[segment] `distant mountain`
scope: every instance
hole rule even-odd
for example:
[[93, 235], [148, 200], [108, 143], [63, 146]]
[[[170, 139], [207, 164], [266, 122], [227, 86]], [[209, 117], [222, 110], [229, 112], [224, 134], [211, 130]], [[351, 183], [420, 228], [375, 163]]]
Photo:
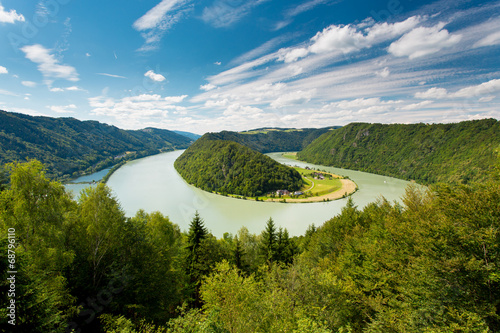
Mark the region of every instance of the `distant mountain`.
[[229, 140], [239, 143], [259, 152], [264, 153], [286, 151], [300, 151], [321, 135], [331, 130], [340, 127], [317, 128], [292, 129], [290, 128], [263, 128], [241, 132], [224, 131], [216, 133], [206, 133], [207, 137], [214, 140]]
[[189, 132], [181, 131], [172, 131], [177, 134], [185, 136], [194, 141], [201, 137], [201, 135]]
[[0, 164], [16, 161], [22, 161], [28, 158], [35, 158], [44, 163], [50, 176], [62, 179], [110, 166], [121, 160], [154, 154], [163, 151], [187, 148], [193, 140], [168, 130], [149, 128], [141, 130], [124, 130], [95, 121], [81, 121], [71, 118], [34, 117], [22, 114], [0, 111]]
[[302, 179], [300, 174], [292, 168], [278, 163], [269, 157], [238, 143], [232, 141], [212, 139], [210, 134], [206, 134], [192, 145], [175, 161], [174, 166], [179, 173], [188, 183], [207, 191], [213, 191], [225, 194], [234, 194], [246, 196], [257, 196], [280, 189], [297, 190], [302, 186]]
[[493, 119], [485, 119], [449, 124], [380, 124], [354, 123], [324, 134], [318, 138], [297, 155], [299, 159], [312, 163], [358, 170], [412, 180], [425, 184], [440, 182], [459, 182], [480, 181], [489, 179], [499, 160], [496, 152], [500, 147], [500, 121]]

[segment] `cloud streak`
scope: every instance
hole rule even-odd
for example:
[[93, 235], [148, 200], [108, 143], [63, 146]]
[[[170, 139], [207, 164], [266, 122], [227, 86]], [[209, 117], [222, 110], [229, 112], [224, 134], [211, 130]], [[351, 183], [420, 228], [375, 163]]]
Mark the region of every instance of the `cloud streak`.
[[166, 32], [182, 19], [183, 16], [191, 9], [189, 5], [192, 0], [163, 0], [134, 22], [132, 26], [135, 30], [141, 32], [141, 36], [145, 39], [145, 43], [137, 51], [149, 51], [157, 49], [161, 40]]
[[217, 0], [209, 7], [205, 7], [201, 18], [205, 22], [217, 28], [229, 27], [237, 22], [250, 13], [252, 9], [270, 0], [248, 0], [243, 2], [231, 0]]

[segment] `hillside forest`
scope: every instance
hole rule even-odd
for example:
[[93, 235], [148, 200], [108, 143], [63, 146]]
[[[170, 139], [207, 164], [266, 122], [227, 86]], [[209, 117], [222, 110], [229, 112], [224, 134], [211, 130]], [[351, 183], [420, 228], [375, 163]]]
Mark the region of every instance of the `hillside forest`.
[[104, 169], [121, 162], [176, 149], [185, 149], [194, 141], [190, 138], [167, 130], [151, 128], [139, 130], [123, 130], [116, 127], [94, 121], [81, 121], [71, 118], [34, 117], [27, 115], [0, 110], [0, 165], [12, 162], [36, 158], [46, 166], [48, 176], [61, 180], [65, 180]]
[[298, 159], [312, 163], [363, 171], [414, 181], [421, 184], [430, 184], [438, 182], [449, 182], [463, 183], [483, 181], [490, 179], [497, 160], [496, 149], [500, 148], [500, 122], [494, 118], [445, 124], [382, 124], [352, 123], [341, 128], [323, 134], [297, 154]]
[[[11, 332], [13, 327], [8, 323], [12, 297], [9, 261], [15, 260], [15, 332], [316, 332], [500, 332], [500, 183], [498, 165], [487, 182], [462, 184], [433, 184], [425, 192], [410, 186], [399, 204], [380, 199], [360, 209], [349, 198], [341, 212], [320, 226], [311, 225], [305, 234], [298, 237], [290, 237], [286, 229], [277, 228], [271, 218], [262, 222], [262, 233], [252, 235], [246, 228], [219, 238], [212, 236], [198, 213], [193, 215], [189, 230], [182, 230], [161, 213], [139, 211], [129, 219], [104, 183], [84, 190], [76, 202], [65, 190], [62, 184], [48, 178], [42, 163], [33, 160], [23, 163], [13, 163], [8, 166], [9, 182], [0, 192], [0, 227], [2, 231], [0, 258], [0, 331]], [[15, 244], [13, 257], [8, 251], [12, 238]]]

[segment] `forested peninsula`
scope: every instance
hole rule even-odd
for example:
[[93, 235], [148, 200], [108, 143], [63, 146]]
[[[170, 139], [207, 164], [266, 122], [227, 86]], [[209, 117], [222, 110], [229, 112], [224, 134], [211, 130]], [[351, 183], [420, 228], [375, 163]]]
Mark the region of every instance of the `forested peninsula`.
[[62, 180], [77, 176], [83, 173], [89, 173], [112, 166], [123, 160], [127, 160], [176, 149], [185, 149], [194, 141], [190, 138], [164, 129], [147, 128], [140, 130], [125, 130], [95, 121], [82, 121], [72, 118], [33, 117], [28, 115], [4, 111], [0, 111], [0, 165], [11, 162], [35, 158], [45, 164], [48, 176]]
[[214, 140], [212, 135], [206, 134], [192, 145], [175, 161], [174, 166], [181, 176], [189, 183], [204, 190], [224, 194], [233, 194], [252, 197], [259, 196], [272, 191], [280, 190], [296, 191], [302, 187], [302, 177], [296, 170], [281, 164], [268, 157], [241, 144], [226, 140]]
[[500, 147], [500, 121], [493, 119], [486, 119], [447, 124], [384, 124], [352, 123], [341, 128], [330, 131], [322, 135], [297, 154], [298, 159], [317, 164], [344, 168], [385, 175], [426, 184], [441, 182], [467, 183], [473, 181], [484, 181], [490, 179], [497, 160], [497, 151]]

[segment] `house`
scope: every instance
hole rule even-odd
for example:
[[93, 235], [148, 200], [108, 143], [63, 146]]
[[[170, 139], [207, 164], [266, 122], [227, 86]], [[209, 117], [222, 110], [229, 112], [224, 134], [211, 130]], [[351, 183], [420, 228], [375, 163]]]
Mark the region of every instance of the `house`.
[[297, 196], [305, 194], [301, 191], [295, 191], [294, 194], [295, 195]]
[[287, 190], [277, 190], [276, 193], [276, 195], [280, 196], [281, 194], [281, 196], [285, 195], [289, 195], [291, 193]]

